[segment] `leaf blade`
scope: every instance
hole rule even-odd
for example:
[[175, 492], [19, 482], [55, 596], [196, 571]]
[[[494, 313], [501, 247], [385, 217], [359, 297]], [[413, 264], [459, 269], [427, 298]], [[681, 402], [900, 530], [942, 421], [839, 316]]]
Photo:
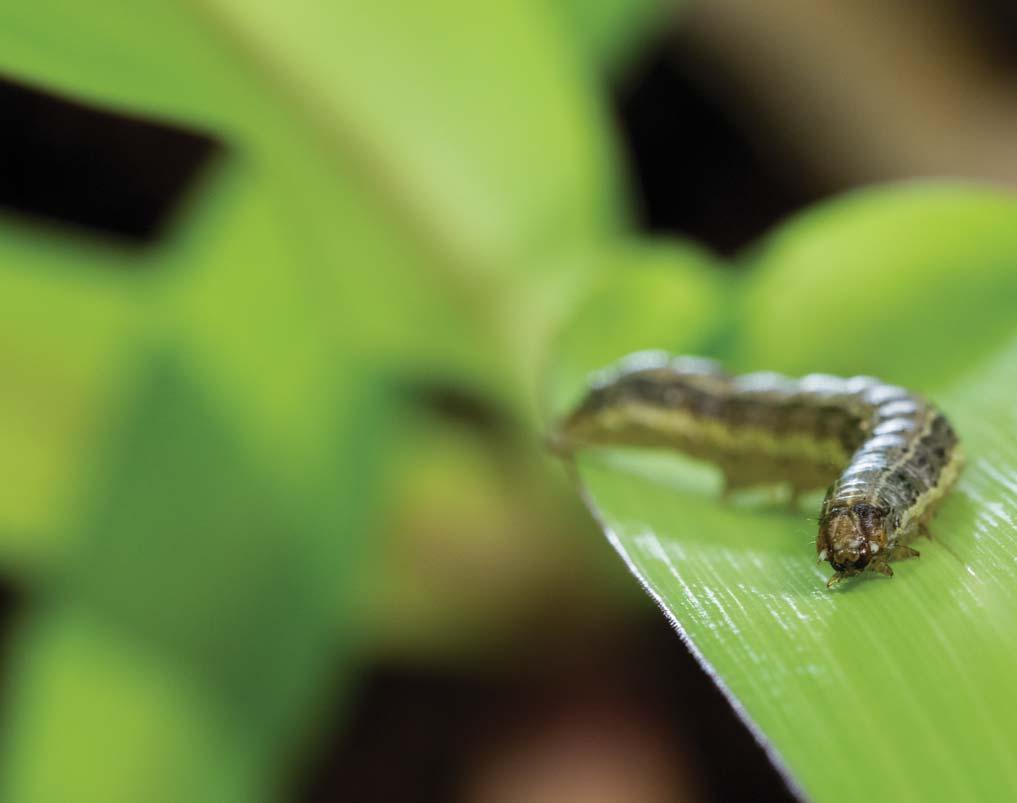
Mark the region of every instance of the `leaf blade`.
[[[998, 799], [1017, 791], [1017, 745], [1011, 726], [1017, 715], [1010, 688], [1011, 667], [1017, 662], [1017, 640], [1010, 625], [1017, 613], [1017, 416], [1011, 394], [1017, 383], [1017, 331], [1010, 320], [1008, 337], [1000, 338], [1012, 276], [1001, 268], [1016, 255], [1003, 212], [1015, 213], [1014, 201], [970, 190], [910, 194], [894, 189], [875, 199], [878, 206], [915, 220], [935, 206], [934, 218], [949, 220], [951, 204], [962, 220], [1000, 235], [964, 248], [952, 230], [940, 238], [951, 246], [941, 250], [932, 228], [891, 277], [879, 278], [861, 256], [881, 252], [880, 238], [872, 237], [851, 254], [838, 254], [839, 272], [814, 278], [815, 260], [773, 261], [766, 270], [802, 284], [793, 288], [771, 276], [750, 279], [750, 296], [771, 311], [788, 303], [792, 312], [810, 298], [799, 291], [808, 285], [818, 306], [834, 311], [842, 284], [860, 276], [904, 287], [935, 272], [918, 305], [896, 307], [900, 331], [914, 334], [945, 310], [955, 317], [962, 266], [981, 265], [970, 280], [977, 293], [997, 303], [960, 307], [976, 333], [971, 341], [957, 336], [958, 323], [925, 354], [911, 342], [874, 352], [871, 340], [821, 336], [822, 315], [803, 327], [792, 313], [768, 318], [774, 334], [763, 344], [737, 340], [760, 331], [755, 320], [733, 338], [732, 353], [761, 360], [751, 368], [822, 368], [834, 357], [862, 371], [868, 358], [885, 366], [891, 377], [923, 377], [957, 428], [968, 459], [967, 468], [933, 523], [935, 540], [920, 542], [921, 559], [894, 564], [895, 578], [862, 577], [829, 592], [824, 585], [829, 570], [814, 564], [815, 521], [765, 508], [723, 506], [718, 499], [719, 475], [680, 459], [658, 454], [609, 451], [582, 456], [578, 465], [588, 500], [618, 551], [719, 680], [810, 798], [828, 801], [853, 800], [876, 789], [881, 798], [908, 801], [936, 799]], [[814, 213], [808, 247], [822, 254], [850, 230], [836, 205]], [[983, 218], [976, 209], [984, 202], [997, 211]], [[785, 244], [792, 252], [797, 248], [792, 227]], [[852, 311], [854, 323], [864, 327], [866, 314]], [[879, 236], [897, 236], [890, 225]]]

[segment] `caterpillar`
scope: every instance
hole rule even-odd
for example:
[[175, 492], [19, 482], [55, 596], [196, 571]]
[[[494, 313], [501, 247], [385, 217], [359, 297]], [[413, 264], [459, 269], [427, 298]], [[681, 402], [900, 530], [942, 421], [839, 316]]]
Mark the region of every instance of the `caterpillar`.
[[566, 456], [588, 445], [619, 445], [671, 448], [718, 465], [725, 477], [725, 495], [733, 490], [777, 482], [791, 484], [793, 502], [801, 492], [829, 486], [821, 510], [815, 546], [819, 562], [827, 560], [834, 571], [827, 586], [868, 570], [892, 577], [890, 562], [920, 555], [908, 543], [918, 534], [927, 534], [927, 522], [956, 479], [964, 461], [957, 437], [947, 418], [922, 396], [867, 376], [845, 378], [815, 373], [796, 380], [771, 371], [730, 376], [714, 361], [693, 357], [674, 357], [658, 352], [642, 352], [624, 359], [614, 367], [593, 376], [583, 399], [557, 426], [551, 438], [554, 450]]

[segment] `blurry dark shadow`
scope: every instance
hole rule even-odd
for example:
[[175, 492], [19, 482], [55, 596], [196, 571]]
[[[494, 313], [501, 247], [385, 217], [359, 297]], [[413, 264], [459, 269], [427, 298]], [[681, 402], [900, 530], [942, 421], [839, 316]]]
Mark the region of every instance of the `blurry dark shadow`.
[[19, 215], [86, 230], [141, 245], [155, 243], [188, 190], [221, 146], [205, 134], [96, 108], [0, 78], [0, 208]]
[[680, 32], [661, 37], [620, 81], [613, 92], [613, 103], [629, 162], [641, 225], [648, 233], [679, 234], [697, 239], [724, 255], [737, 251], [787, 215], [819, 199], [797, 175], [798, 166], [775, 163], [761, 151], [752, 131], [743, 131], [702, 80], [693, 56], [687, 56]]
[[10, 665], [13, 657], [13, 648], [12, 644], [15, 628], [16, 615], [22, 608], [22, 597], [18, 590], [5, 579], [0, 579], [0, 708], [6, 699], [8, 691]]
[[[466, 668], [444, 671], [397, 664], [380, 664], [369, 670], [350, 711], [348, 703], [336, 706], [332, 730], [323, 734], [318, 756], [293, 800], [303, 803], [356, 800], [360, 803], [427, 803], [435, 801], [521, 800], [519, 790], [541, 789], [540, 781], [554, 775], [555, 788], [583, 788], [559, 777], [563, 772], [594, 777], [617, 792], [618, 803], [650, 800], [727, 801], [791, 801], [795, 799], [747, 730], [656, 610], [648, 610], [638, 623], [618, 629], [597, 644], [546, 641], [525, 661], [507, 655], [497, 668], [480, 673]], [[610, 769], [635, 764], [632, 772], [613, 779]], [[608, 769], [581, 764], [591, 756]], [[601, 786], [597, 800], [614, 800]], [[580, 739], [591, 749], [577, 748], [577, 727]], [[537, 780], [516, 777], [524, 773], [537, 774]], [[563, 749], [555, 736], [567, 733]]]
[[985, 45], [986, 55], [998, 65], [1012, 73], [1017, 75], [1017, 5], [1010, 0], [952, 0], [961, 16], [968, 18]]

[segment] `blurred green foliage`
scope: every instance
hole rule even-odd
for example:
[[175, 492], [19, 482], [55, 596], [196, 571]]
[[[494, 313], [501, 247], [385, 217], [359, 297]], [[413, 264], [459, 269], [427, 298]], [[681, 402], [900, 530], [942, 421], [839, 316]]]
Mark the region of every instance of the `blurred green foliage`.
[[[0, 798], [15, 801], [257, 800], [274, 798], [315, 729], [323, 697], [373, 643], [392, 649], [462, 653], [509, 625], [517, 587], [546, 587], [549, 567], [575, 566], [575, 543], [554, 534], [577, 531], [577, 507], [562, 503], [562, 481], [539, 454], [537, 385], [549, 338], [598, 268], [592, 254], [627, 227], [626, 203], [601, 92], [601, 77], [645, 28], [651, 4], [629, 11], [623, 4], [469, 3], [286, 6], [152, 0], [133, 5], [45, 1], [0, 11], [0, 70], [5, 76], [98, 107], [180, 125], [214, 136], [225, 148], [160, 241], [144, 251], [14, 218], [0, 220], [1, 355], [0, 562], [29, 599], [15, 638], [0, 765]], [[413, 413], [399, 389], [421, 383], [457, 387], [493, 403], [510, 430], [497, 444]], [[412, 555], [435, 545], [427, 533], [457, 531], [447, 564], [419, 561], [402, 574], [389, 563], [402, 538]], [[453, 587], [466, 569], [478, 573], [471, 592], [440, 604], [432, 586]], [[463, 543], [487, 522], [488, 548], [474, 565], [462, 563]], [[462, 617], [478, 598], [489, 600], [469, 627]], [[539, 500], [521, 517], [514, 491]], [[536, 565], [526, 544], [552, 543]], [[426, 579], [431, 569], [452, 572], [451, 582]], [[501, 595], [489, 594], [493, 575], [502, 577]]]
[[[791, 221], [758, 246], [746, 266], [750, 279], [739, 312], [744, 329], [734, 354], [737, 365], [749, 371], [760, 364], [792, 373], [819, 371], [844, 375], [865, 372], [931, 391], [968, 369], [1013, 337], [1017, 276], [1014, 265], [1017, 242], [1012, 193], [973, 186], [916, 182], [888, 190], [857, 190], [833, 205], [823, 205]], [[792, 319], [795, 325], [774, 325]]]

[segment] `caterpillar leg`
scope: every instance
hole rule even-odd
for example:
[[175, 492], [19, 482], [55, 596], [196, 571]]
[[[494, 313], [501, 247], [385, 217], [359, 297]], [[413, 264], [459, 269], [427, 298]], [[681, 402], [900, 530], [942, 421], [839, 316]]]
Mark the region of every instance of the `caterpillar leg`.
[[723, 481], [722, 497], [726, 502], [737, 492], [759, 486], [762, 480], [757, 473], [752, 471], [751, 465], [741, 465], [729, 463], [722, 465]]
[[897, 545], [887, 553], [881, 553], [878, 558], [869, 563], [867, 569], [887, 577], [894, 577], [894, 572], [892, 568], [888, 563], [892, 560], [902, 560], [914, 557], [919, 557], [920, 553], [916, 550], [908, 546], [901, 545]]
[[724, 475], [724, 479], [721, 491], [721, 499], [725, 502], [730, 502], [734, 494], [738, 489], [739, 486], [733, 483], [729, 475], [725, 473]]
[[889, 560], [903, 560], [920, 556], [920, 552], [909, 546], [903, 545], [897, 545], [890, 550], [889, 556]]
[[797, 512], [800, 507], [800, 500], [802, 496], [810, 492], [810, 488], [799, 486], [798, 484], [792, 483], [791, 485], [790, 496], [788, 500], [788, 507], [793, 512]]
[[797, 514], [800, 510], [799, 500], [800, 496], [810, 492], [813, 488], [805, 488], [775, 480], [772, 476], [752, 471], [725, 468], [723, 472], [723, 482], [720, 499], [728, 503], [733, 502], [741, 494], [750, 493], [755, 504], [781, 508], [786, 506], [788, 512]]

